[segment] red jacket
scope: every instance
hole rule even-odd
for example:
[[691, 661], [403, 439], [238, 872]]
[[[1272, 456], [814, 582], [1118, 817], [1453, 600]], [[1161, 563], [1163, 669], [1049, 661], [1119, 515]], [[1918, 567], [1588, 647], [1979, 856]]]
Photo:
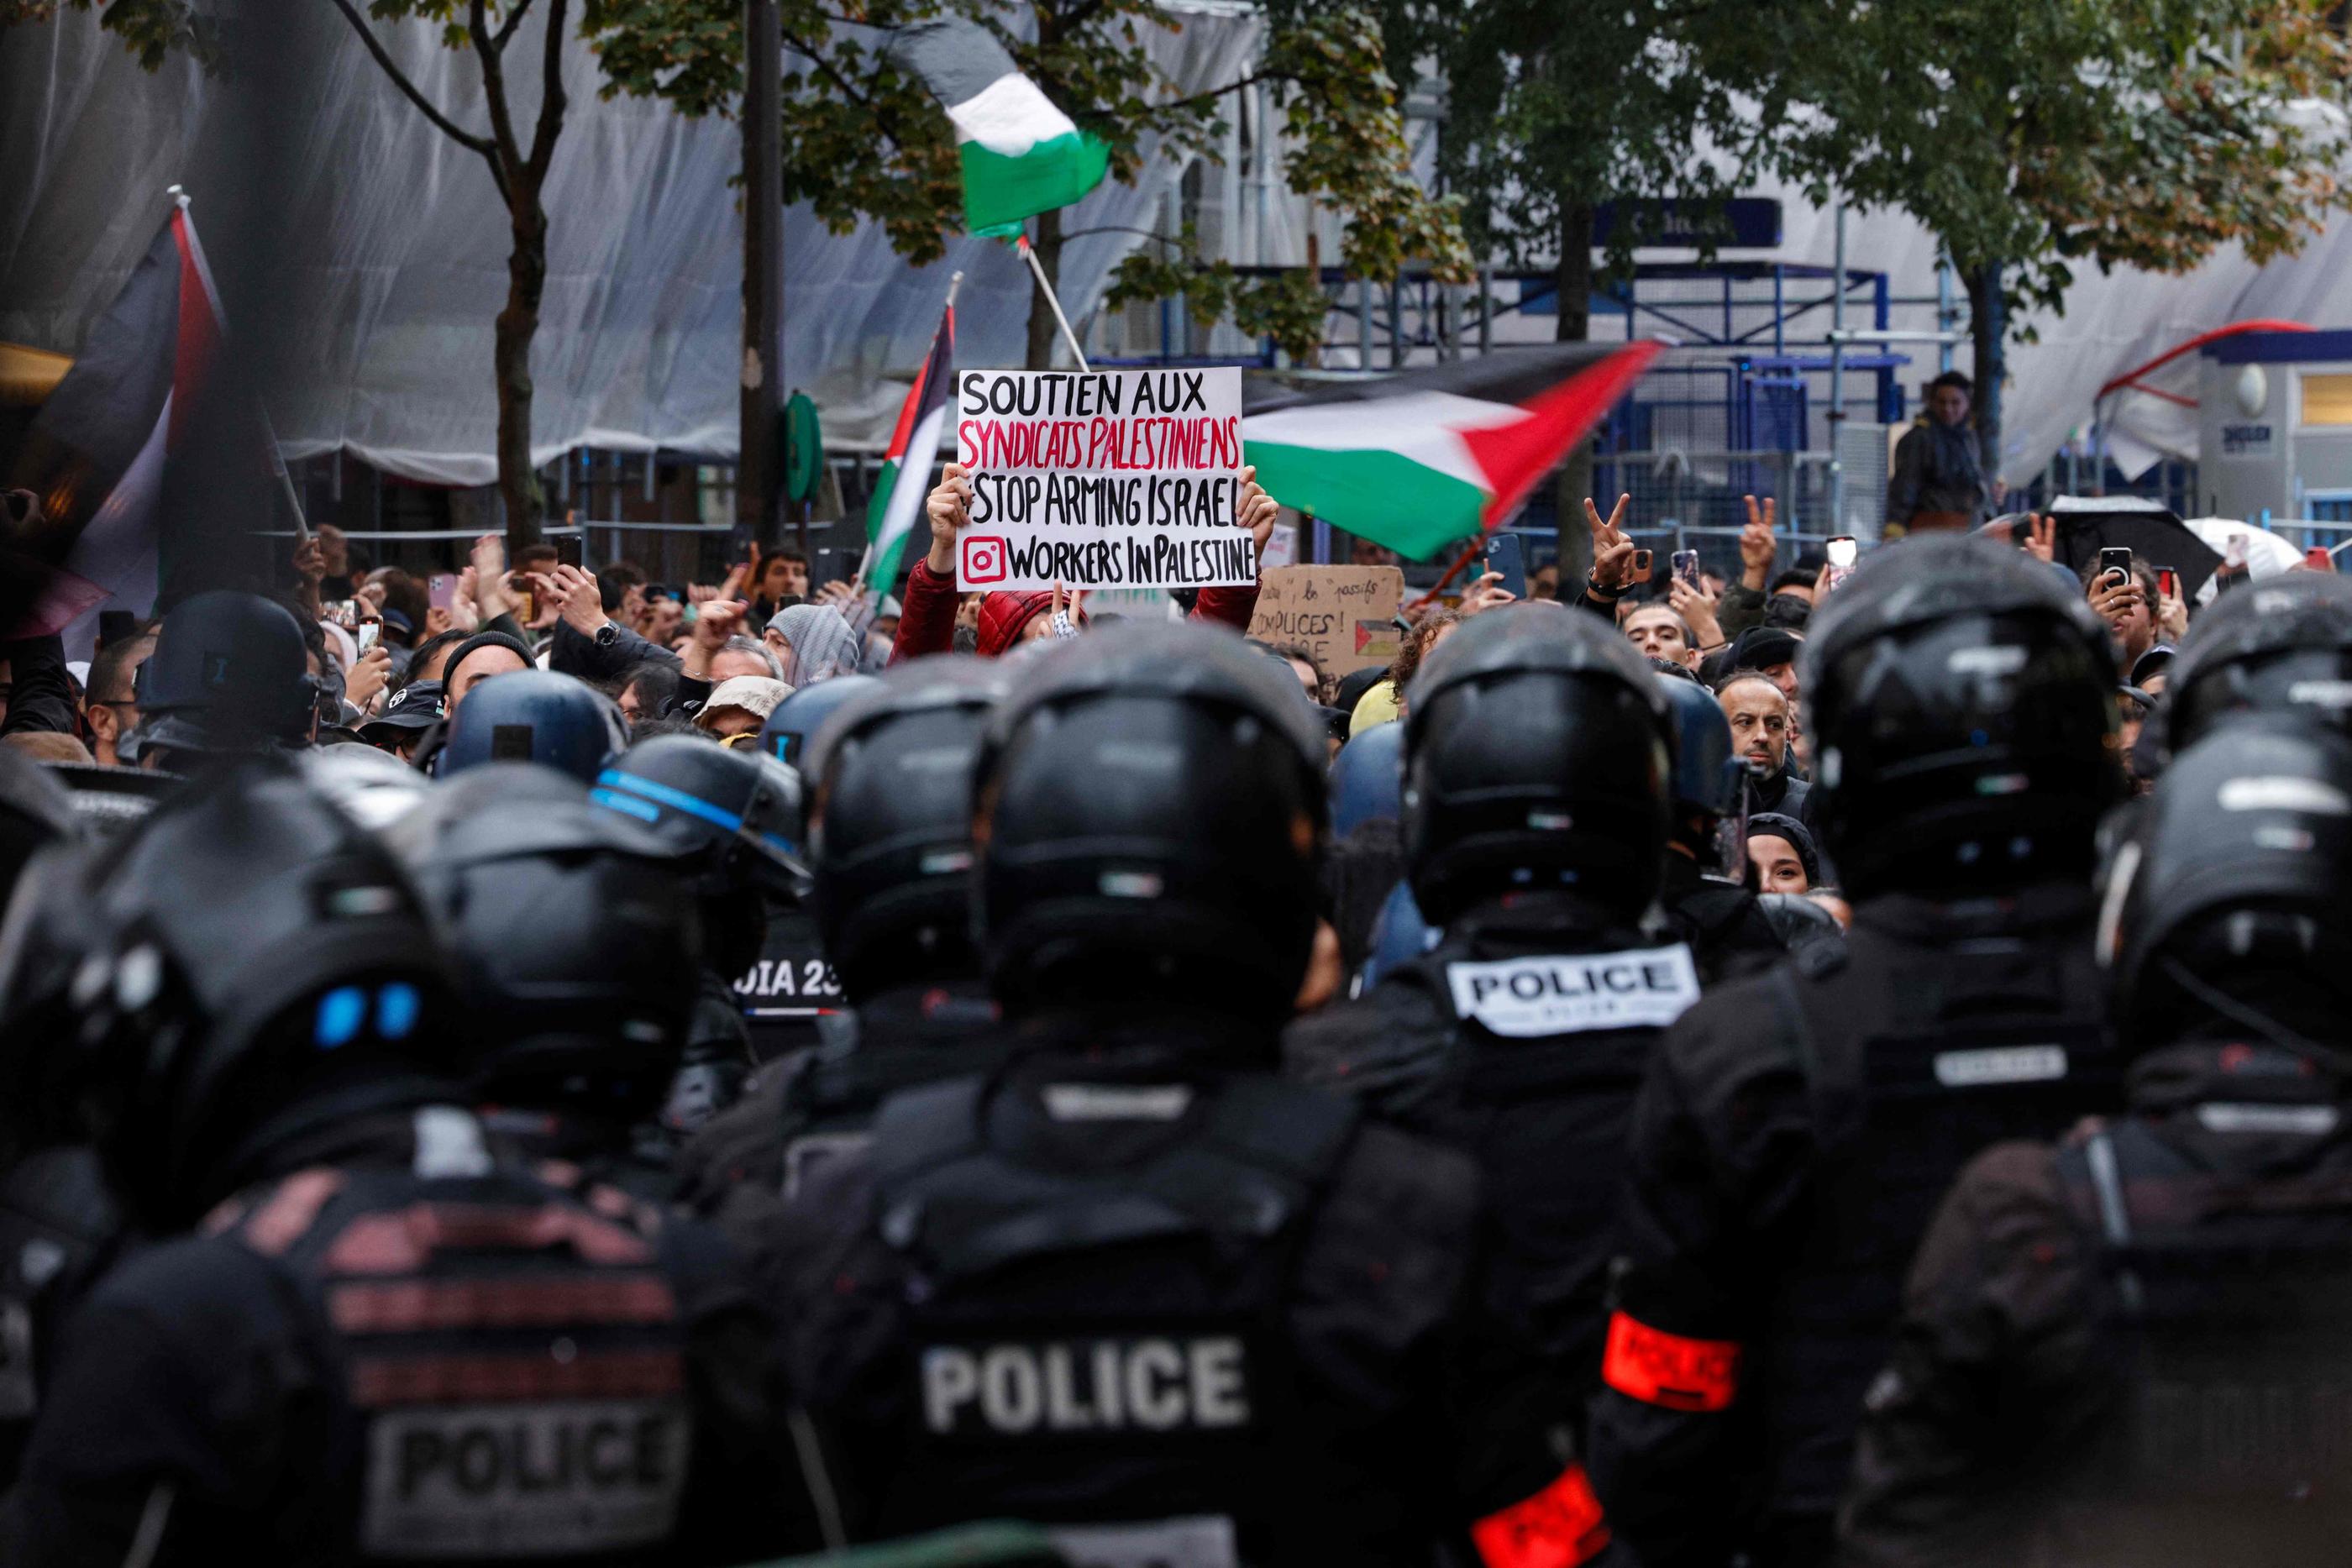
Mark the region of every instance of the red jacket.
[[[958, 597], [951, 576], [932, 573], [926, 559], [917, 560], [901, 598], [901, 616], [891, 654], [892, 664], [951, 650]], [[1012, 647], [1029, 621], [1051, 608], [1050, 590], [988, 593], [982, 602], [977, 651], [983, 656], [994, 656]], [[1230, 625], [1245, 634], [1260, 591], [1255, 583], [1243, 587], [1207, 588], [1201, 591], [1191, 618]]]

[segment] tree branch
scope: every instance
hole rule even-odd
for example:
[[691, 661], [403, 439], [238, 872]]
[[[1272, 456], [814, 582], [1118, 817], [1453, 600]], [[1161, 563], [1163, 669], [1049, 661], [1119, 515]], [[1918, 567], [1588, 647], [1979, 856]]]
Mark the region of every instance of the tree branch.
[[908, 150], [906, 141], [898, 132], [896, 116], [870, 94], [859, 90], [833, 62], [804, 40], [787, 31], [779, 30], [782, 43], [812, 64], [850, 101], [872, 112], [879, 128], [892, 147], [903, 152]]
[[463, 131], [423, 94], [395, 63], [351, 0], [333, 0], [337, 6], [358, 34], [378, 65], [434, 126], [461, 146], [492, 160], [495, 172], [495, 147], [489, 139]]
[[550, 0], [542, 61], [542, 99], [530, 160], [530, 175], [535, 191], [547, 173], [568, 105], [562, 81], [562, 44], [569, 0]]
[[1209, 103], [1262, 81], [1285, 81], [1297, 83], [1301, 78], [1294, 72], [1265, 70], [1248, 74], [1223, 87], [1181, 99], [1170, 100], [1150, 106], [1153, 110], [1182, 110]]
[[502, 55], [512, 36], [530, 6], [532, 0], [518, 0], [493, 37], [494, 47]]
[[1103, 234], [1117, 233], [1134, 235], [1166, 246], [1179, 246], [1181, 240], [1132, 225], [1101, 225], [1066, 232], [1062, 237], [1066, 242], [1076, 238]]
[[[502, 192], [509, 172], [520, 172], [523, 161], [520, 144], [515, 134], [507, 94], [501, 53], [493, 47], [487, 23], [486, 0], [470, 0], [468, 25], [484, 82], [487, 101], [501, 171]], [[514, 197], [508, 192], [510, 205]]]

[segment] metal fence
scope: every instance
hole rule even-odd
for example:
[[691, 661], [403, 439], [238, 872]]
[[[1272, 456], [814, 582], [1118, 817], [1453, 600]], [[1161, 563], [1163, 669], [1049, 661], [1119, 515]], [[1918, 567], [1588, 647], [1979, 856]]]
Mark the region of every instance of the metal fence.
[[1630, 495], [1629, 521], [1633, 531], [1675, 538], [1675, 549], [1689, 549], [1688, 538], [1737, 535], [1747, 520], [1745, 497], [1774, 499], [1779, 532], [1801, 541], [1819, 540], [1837, 532], [1832, 519], [1830, 455], [1811, 452], [1671, 450], [1612, 454], [1595, 460], [1594, 494], [1605, 511], [1618, 494]]

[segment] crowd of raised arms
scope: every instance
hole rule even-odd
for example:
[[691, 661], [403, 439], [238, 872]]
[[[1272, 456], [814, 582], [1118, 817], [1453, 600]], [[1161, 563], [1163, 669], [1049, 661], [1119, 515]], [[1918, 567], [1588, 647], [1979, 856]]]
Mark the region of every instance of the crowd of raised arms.
[[[191, 594], [110, 624], [86, 666], [52, 637], [0, 644], [0, 1564], [735, 1563], [866, 1550], [859, 1562], [1139, 1568], [1804, 1568], [1811, 1564], [2332, 1565], [2352, 1556], [2352, 1136], [2343, 1125], [2352, 953], [2352, 585], [2328, 572], [2184, 574], [2126, 551], [2077, 553], [2045, 517], [1793, 558], [1769, 503], [1753, 504], [1734, 576], [1651, 570], [1622, 502], [1516, 595], [1495, 572], [1403, 617], [1395, 664], [1329, 679], [1308, 651], [1249, 639], [1256, 587], [1176, 595], [1166, 620], [1101, 612], [1063, 590], [959, 595], [954, 567], [973, 486], [952, 464], [928, 499], [929, 549], [889, 598], [755, 551], [719, 582], [678, 587], [484, 538], [446, 585], [365, 563], [360, 536], [307, 535], [280, 581]], [[1251, 479], [1237, 520], [1262, 549], [1279, 507]]]

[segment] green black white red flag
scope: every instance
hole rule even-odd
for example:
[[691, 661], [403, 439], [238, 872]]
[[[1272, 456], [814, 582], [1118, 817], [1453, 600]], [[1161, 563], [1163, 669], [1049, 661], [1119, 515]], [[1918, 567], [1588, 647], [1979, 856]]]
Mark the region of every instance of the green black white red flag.
[[1247, 462], [1256, 466], [1258, 482], [1286, 505], [1418, 560], [1507, 521], [1532, 490], [1630, 390], [1664, 344], [1643, 340], [1620, 344], [1580, 344], [1512, 350], [1384, 377], [1301, 384], [1255, 379], [1245, 392], [1243, 431]]
[[896, 580], [904, 547], [922, 513], [930, 469], [936, 459], [951, 392], [954, 329], [952, 289], [926, 360], [900, 410], [867, 512], [869, 548], [858, 575], [865, 586], [887, 594]]

